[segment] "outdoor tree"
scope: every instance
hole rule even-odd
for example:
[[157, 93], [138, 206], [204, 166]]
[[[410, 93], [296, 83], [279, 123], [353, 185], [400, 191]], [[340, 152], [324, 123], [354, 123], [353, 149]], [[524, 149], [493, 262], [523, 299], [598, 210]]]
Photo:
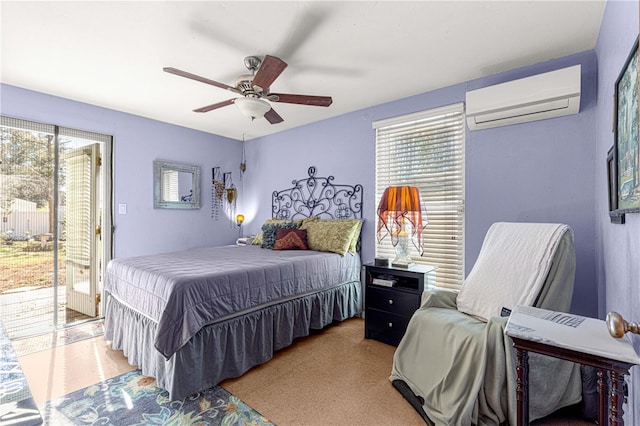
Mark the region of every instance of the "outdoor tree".
[[[2, 127], [2, 132], [0, 140], [0, 172], [3, 176], [2, 195], [0, 199], [7, 200], [22, 199], [36, 203], [38, 208], [47, 208], [49, 213], [49, 232], [53, 232], [53, 217], [55, 158], [55, 150], [54, 135], [52, 134]], [[59, 185], [63, 185], [64, 177], [60, 174]]]

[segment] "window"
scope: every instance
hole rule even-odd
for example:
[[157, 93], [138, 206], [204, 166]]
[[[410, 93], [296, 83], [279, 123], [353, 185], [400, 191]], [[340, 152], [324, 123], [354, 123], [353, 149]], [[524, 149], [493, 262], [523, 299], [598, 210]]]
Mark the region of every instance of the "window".
[[[412, 247], [412, 259], [417, 264], [437, 266], [436, 286], [459, 289], [464, 277], [464, 148], [465, 138], [464, 105], [462, 103], [408, 115], [374, 122], [373, 126], [376, 131], [376, 207], [386, 187], [390, 186], [407, 185], [419, 187], [424, 217], [429, 221], [422, 233], [424, 252], [422, 256]], [[388, 237], [376, 245], [376, 256], [394, 258], [395, 250]]]

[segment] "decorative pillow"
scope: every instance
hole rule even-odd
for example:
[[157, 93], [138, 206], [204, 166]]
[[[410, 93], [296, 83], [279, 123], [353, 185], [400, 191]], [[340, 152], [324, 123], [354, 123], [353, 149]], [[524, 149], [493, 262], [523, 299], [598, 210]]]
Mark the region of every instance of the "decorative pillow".
[[359, 224], [354, 220], [320, 220], [306, 223], [300, 229], [306, 229], [309, 248], [312, 250], [334, 252], [343, 255], [349, 250], [355, 232]]
[[363, 221], [362, 219], [320, 219], [316, 217], [307, 219], [304, 219], [300, 229], [304, 229], [304, 225], [309, 222], [307, 220], [315, 218], [316, 219], [311, 221], [315, 221], [333, 222], [337, 221], [353, 223], [357, 225], [353, 232], [351, 240], [349, 246], [348, 251], [352, 253], [357, 253], [357, 245], [362, 227]]
[[301, 224], [299, 226], [300, 229], [305, 229], [303, 228], [305, 224], [322, 220], [320, 217], [316, 216], [312, 216], [310, 217], [304, 218], [301, 220]]
[[291, 229], [297, 229], [298, 225], [292, 221], [286, 221], [283, 223], [268, 223], [262, 226], [262, 230], [263, 238], [261, 246], [262, 248], [273, 249], [275, 243], [276, 237], [276, 230], [280, 228]]
[[[297, 227], [301, 227], [300, 226], [305, 219], [290, 220], [284, 219], [271, 218], [266, 220], [263, 224], [263, 226], [267, 224], [276, 224], [291, 223], [291, 222], [295, 223]], [[263, 233], [259, 232], [254, 238], [252, 244], [257, 245], [263, 245]]]
[[[276, 224], [287, 223], [291, 222], [291, 220], [279, 219], [273, 218], [271, 218], [264, 221], [263, 226], [267, 224]], [[263, 234], [264, 233], [260, 232], [254, 238], [252, 244], [257, 245], [262, 245], [263, 241]], [[298, 224], [297, 224], [299, 228], [299, 226], [302, 221], [300, 220]]]
[[359, 219], [345, 219], [348, 220], [355, 221], [356, 223], [356, 227], [353, 232], [352, 237], [352, 239], [349, 248], [349, 252], [353, 253], [357, 253], [357, 245], [360, 235], [363, 223], [363, 220]]
[[294, 219], [284, 219], [270, 218], [272, 219], [267, 219], [264, 224], [277, 224], [288, 223], [292, 222], [299, 228], [302, 223], [304, 219], [298, 219], [292, 220]]
[[276, 239], [272, 250], [307, 250], [309, 249], [307, 241], [307, 230], [278, 228], [276, 231]]

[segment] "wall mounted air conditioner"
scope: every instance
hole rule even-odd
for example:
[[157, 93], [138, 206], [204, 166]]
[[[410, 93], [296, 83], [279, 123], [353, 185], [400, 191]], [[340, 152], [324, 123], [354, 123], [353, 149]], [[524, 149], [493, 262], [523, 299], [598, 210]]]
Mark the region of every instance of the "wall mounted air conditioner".
[[468, 126], [472, 130], [478, 130], [574, 114], [579, 112], [581, 88], [581, 66], [578, 65], [562, 69], [504, 83], [466, 92], [466, 110]]

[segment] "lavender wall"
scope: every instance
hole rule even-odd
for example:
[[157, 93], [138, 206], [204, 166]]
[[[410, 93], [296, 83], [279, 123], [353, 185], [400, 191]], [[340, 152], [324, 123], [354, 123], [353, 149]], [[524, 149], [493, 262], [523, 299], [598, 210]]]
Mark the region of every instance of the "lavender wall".
[[[234, 140], [128, 114], [2, 84], [0, 88], [0, 112], [4, 115], [114, 135], [114, 202], [115, 210], [114, 257], [124, 257], [214, 245], [234, 243], [238, 230], [222, 217], [218, 222], [211, 219], [211, 193], [210, 189], [211, 170], [212, 166], [221, 166], [224, 171], [233, 171], [234, 181], [238, 184], [239, 163], [241, 156], [241, 143]], [[173, 161], [201, 166], [201, 210], [169, 210], [153, 208], [153, 160]], [[127, 203], [127, 215], [116, 214], [118, 203]]]
[[[320, 175], [335, 175], [336, 181], [363, 184], [365, 217], [362, 257], [365, 262], [373, 261], [375, 245], [374, 165], [375, 147], [372, 121], [464, 101], [465, 91], [576, 64], [582, 64], [582, 88], [581, 111], [578, 115], [466, 133], [466, 272], [474, 265], [487, 228], [495, 221], [565, 222], [575, 230], [577, 270], [572, 312], [603, 318], [607, 311], [616, 310], [631, 320], [640, 320], [640, 214], [627, 215], [626, 225], [610, 224], [607, 213], [606, 154], [613, 141], [611, 122], [613, 84], [638, 32], [638, 3], [633, 1], [608, 1], [596, 49], [399, 100], [247, 142], [246, 146], [248, 169], [243, 181], [237, 177], [241, 146], [237, 141], [139, 117], [5, 85], [0, 86], [0, 111], [6, 115], [111, 134], [115, 136], [114, 204], [128, 203], [128, 215], [115, 215], [115, 256], [120, 257], [233, 242], [237, 234], [226, 220], [214, 221], [210, 218], [209, 172], [214, 165], [233, 172], [242, 197], [238, 210], [246, 215], [245, 234], [255, 233], [270, 214], [271, 191], [289, 186], [292, 179], [305, 177], [308, 166], [316, 166]], [[154, 210], [152, 206], [152, 163], [156, 158], [200, 165], [203, 169], [202, 209], [196, 211]], [[640, 376], [634, 369], [629, 404], [625, 419], [628, 424], [640, 423]], [[640, 339], [635, 338], [635, 345], [640, 351]]]
[[468, 84], [471, 89], [540, 73], [578, 63], [582, 64], [581, 101], [580, 114], [571, 116], [467, 133], [466, 161], [466, 265], [468, 271], [477, 257], [486, 231], [494, 221], [567, 223], [573, 229], [576, 254], [576, 279], [571, 311], [585, 315], [596, 315], [597, 305], [594, 266], [595, 249], [593, 171], [595, 141], [594, 137], [596, 104], [596, 60], [592, 51], [514, 71], [507, 76], [502, 75]]
[[274, 189], [283, 188], [294, 178], [304, 177], [308, 166], [315, 165], [321, 175], [333, 174], [339, 182], [355, 182], [363, 184], [365, 193], [365, 226], [363, 230], [363, 261], [373, 261], [375, 246], [375, 207], [374, 203], [375, 173], [375, 134], [371, 126], [372, 121], [465, 101], [465, 91], [577, 64], [582, 64], [582, 85], [581, 112], [577, 115], [480, 131], [466, 132], [466, 273], [475, 262], [488, 227], [496, 221], [563, 222], [574, 228], [577, 257], [577, 275], [572, 311], [595, 316], [597, 308], [597, 292], [594, 274], [594, 173], [596, 77], [597, 73], [595, 51], [590, 51], [403, 99], [321, 122], [247, 142], [248, 165], [254, 169], [247, 179], [247, 197], [252, 200], [251, 216], [256, 218], [247, 225], [250, 231], [257, 232], [260, 225], [270, 214], [270, 194]]
[[[596, 118], [596, 148], [595, 177], [596, 201], [595, 205], [596, 229], [596, 271], [599, 302], [598, 316], [603, 319], [608, 311], [618, 311], [626, 318], [633, 321], [640, 321], [640, 214], [628, 214], [624, 225], [611, 224], [607, 213], [608, 205], [606, 162], [607, 153], [614, 140], [614, 136], [611, 130], [611, 119], [613, 108], [614, 83], [617, 78], [638, 34], [639, 22], [638, 2], [608, 1], [596, 49], [599, 70], [598, 81], [598, 110]], [[625, 424], [640, 424], [640, 367], [633, 367], [629, 399], [630, 403], [625, 407]], [[632, 336], [636, 350], [640, 352], [640, 336]]]

